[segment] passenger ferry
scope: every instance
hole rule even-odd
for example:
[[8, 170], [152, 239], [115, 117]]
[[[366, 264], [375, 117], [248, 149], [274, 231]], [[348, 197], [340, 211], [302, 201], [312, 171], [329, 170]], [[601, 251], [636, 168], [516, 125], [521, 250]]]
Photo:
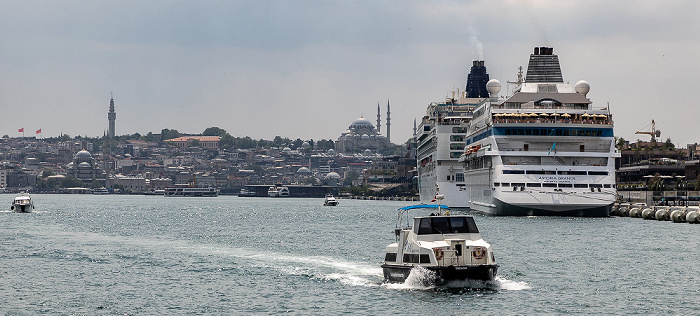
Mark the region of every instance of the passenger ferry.
[[584, 216], [597, 217], [608, 216], [616, 197], [614, 160], [621, 155], [615, 149], [612, 116], [608, 107], [596, 108], [586, 96], [590, 89], [588, 82], [580, 81], [573, 86], [563, 80], [558, 58], [550, 47], [536, 47], [530, 57], [526, 76], [523, 81], [521, 69], [513, 95], [503, 98], [496, 97], [502, 86], [495, 78], [486, 84], [491, 97], [475, 108], [473, 118], [466, 126], [467, 132], [465, 154], [461, 157], [470, 205], [472, 210], [494, 215], [534, 216], [541, 215]]
[[468, 197], [465, 190], [466, 181], [459, 158], [463, 154], [467, 132], [466, 125], [472, 118], [474, 108], [489, 96], [486, 89], [486, 84], [489, 78], [483, 61], [474, 61], [468, 77], [466, 88], [463, 92], [457, 91], [440, 103], [434, 102], [428, 106], [426, 112], [417, 128], [415, 137], [417, 150], [419, 190], [421, 202], [428, 203], [433, 200], [439, 190], [445, 197], [444, 204], [452, 208], [465, 209], [469, 207]]
[[179, 196], [186, 197], [217, 197], [219, 193], [219, 189], [212, 187], [203, 187], [181, 186], [177, 186], [175, 187], [169, 187], [165, 189], [164, 196], [171, 197]]

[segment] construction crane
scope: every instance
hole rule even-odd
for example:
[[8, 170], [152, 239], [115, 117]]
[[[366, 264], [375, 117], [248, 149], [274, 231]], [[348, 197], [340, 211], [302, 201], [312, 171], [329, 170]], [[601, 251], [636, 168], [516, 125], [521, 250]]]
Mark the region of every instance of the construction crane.
[[[661, 136], [661, 131], [656, 129], [654, 120], [652, 120], [650, 126], [651, 124], [651, 130], [643, 131], [638, 131], [634, 133], [637, 134], [646, 134], [651, 136], [651, 141], [652, 143], [656, 143], [656, 138]], [[645, 128], [646, 128], [650, 127], [649, 126], [648, 124]]]

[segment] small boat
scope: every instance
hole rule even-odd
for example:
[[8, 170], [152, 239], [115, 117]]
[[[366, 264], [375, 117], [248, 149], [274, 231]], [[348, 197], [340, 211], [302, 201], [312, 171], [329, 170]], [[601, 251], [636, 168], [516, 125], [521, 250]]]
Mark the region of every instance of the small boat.
[[268, 188], [268, 196], [271, 197], [277, 197], [278, 195], [278, 190], [276, 186], [272, 186]]
[[102, 188], [98, 188], [92, 189], [92, 194], [97, 195], [101, 195], [110, 194], [110, 191], [104, 187], [100, 187]]
[[334, 196], [330, 195], [326, 195], [325, 200], [323, 205], [326, 206], [336, 206], [340, 203], [339, 202]]
[[34, 208], [34, 206], [30, 196], [28, 194], [24, 193], [22, 194], [18, 194], [14, 199], [11, 206], [11, 210], [15, 212], [24, 213], [31, 213]]
[[[428, 270], [427, 281], [432, 284], [443, 285], [451, 281], [494, 281], [499, 266], [495, 262], [494, 254], [490, 244], [483, 240], [472, 216], [464, 215], [450, 215], [448, 207], [437, 204], [423, 204], [399, 208], [398, 213], [398, 221], [395, 231], [396, 242], [386, 246], [384, 263], [381, 265], [385, 280], [389, 282], [405, 282], [414, 268]], [[411, 224], [407, 212], [419, 209], [429, 209], [433, 212], [428, 216], [422, 216], [414, 217]]]

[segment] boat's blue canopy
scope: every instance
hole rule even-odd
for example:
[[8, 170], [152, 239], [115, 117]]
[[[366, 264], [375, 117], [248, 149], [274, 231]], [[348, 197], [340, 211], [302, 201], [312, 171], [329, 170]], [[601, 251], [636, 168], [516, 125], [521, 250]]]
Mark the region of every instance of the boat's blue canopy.
[[413, 205], [400, 208], [398, 209], [401, 210], [420, 209], [420, 208], [437, 209], [437, 208], [449, 210], [449, 207], [445, 205], [427, 204], [420, 204], [418, 205]]

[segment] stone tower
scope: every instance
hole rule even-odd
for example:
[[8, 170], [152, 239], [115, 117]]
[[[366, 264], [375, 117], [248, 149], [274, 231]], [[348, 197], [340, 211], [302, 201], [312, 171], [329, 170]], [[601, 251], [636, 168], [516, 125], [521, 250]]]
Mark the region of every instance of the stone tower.
[[110, 101], [109, 114], [108, 112], [109, 127], [108, 134], [109, 138], [114, 138], [115, 136], [115, 127], [116, 115], [114, 107], [114, 100], [112, 96], [111, 97]]

